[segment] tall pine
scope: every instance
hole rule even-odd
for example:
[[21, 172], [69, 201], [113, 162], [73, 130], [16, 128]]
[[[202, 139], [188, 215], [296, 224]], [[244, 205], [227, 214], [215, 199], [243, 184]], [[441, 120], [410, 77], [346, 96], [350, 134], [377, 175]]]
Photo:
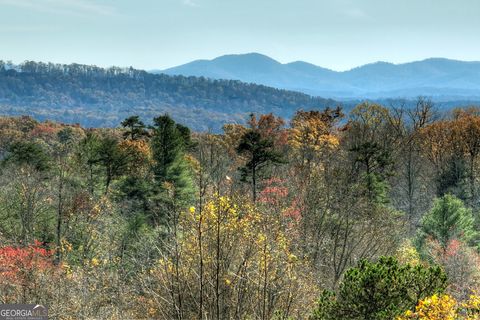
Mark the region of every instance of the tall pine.
[[155, 163], [153, 169], [157, 185], [164, 191], [170, 190], [173, 194], [173, 199], [177, 202], [184, 204], [193, 197], [193, 185], [188, 163], [186, 159], [186, 152], [191, 143], [190, 138], [190, 129], [177, 123], [167, 115], [163, 115], [154, 119], [152, 146], [153, 158]]

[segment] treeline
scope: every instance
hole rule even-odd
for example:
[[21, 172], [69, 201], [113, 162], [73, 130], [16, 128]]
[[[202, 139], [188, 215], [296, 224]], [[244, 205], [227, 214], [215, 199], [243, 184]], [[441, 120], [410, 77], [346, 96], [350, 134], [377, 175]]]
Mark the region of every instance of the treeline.
[[233, 121], [243, 123], [251, 110], [256, 110], [261, 113], [273, 112], [283, 117], [291, 117], [298, 108], [313, 108], [322, 109], [327, 106], [333, 106], [335, 101], [317, 98], [300, 93], [275, 89], [264, 86], [225, 80], [209, 80], [204, 78], [160, 75], [152, 74], [131, 68], [102, 68], [77, 64], [66, 65], [47, 63], [27, 62], [17, 65], [0, 61], [0, 110], [3, 114], [14, 115], [29, 114], [40, 120], [54, 120], [71, 123], [79, 123], [87, 127], [116, 127], [125, 118], [133, 114], [137, 114], [150, 121], [155, 115], [167, 112], [175, 119], [197, 131], [212, 130], [219, 133], [223, 124]]
[[340, 108], [317, 111], [297, 111], [289, 124], [274, 114], [252, 115], [247, 124], [225, 124], [222, 134], [196, 133], [165, 115], [154, 117], [149, 127], [137, 116], [126, 118], [117, 129], [90, 129], [53, 122], [39, 122], [27, 117], [0, 119], [0, 151], [2, 163], [0, 177], [0, 303], [41, 303], [49, 306], [52, 318], [162, 319], [478, 319], [480, 297], [474, 292], [480, 285], [479, 242], [480, 108], [457, 109], [441, 118], [430, 101], [419, 99], [414, 107], [390, 108], [364, 102], [345, 115]]

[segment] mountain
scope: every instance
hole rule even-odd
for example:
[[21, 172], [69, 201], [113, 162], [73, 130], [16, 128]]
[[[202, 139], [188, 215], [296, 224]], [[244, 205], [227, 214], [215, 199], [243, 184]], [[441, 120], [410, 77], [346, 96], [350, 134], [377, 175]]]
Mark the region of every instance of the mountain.
[[380, 62], [365, 65], [348, 71], [338, 72], [323, 68], [301, 61], [283, 64], [266, 56], [256, 53], [238, 55], [227, 55], [211, 60], [198, 60], [176, 67], [160, 71], [152, 71], [170, 75], [201, 76], [213, 79], [233, 79], [251, 83], [261, 84], [277, 88], [299, 91], [309, 94], [337, 99], [357, 99], [414, 98], [420, 95], [428, 96], [437, 101], [468, 100], [480, 100], [480, 62], [467, 62], [437, 58], [402, 64], [396, 64]]
[[250, 113], [274, 113], [285, 118], [290, 118], [297, 109], [322, 109], [328, 106], [337, 106], [337, 102], [296, 92], [283, 90], [231, 80], [211, 80], [199, 77], [170, 76], [163, 74], [158, 75], [131, 68], [123, 69], [114, 67], [107, 69], [79, 64], [65, 65], [48, 63], [26, 62], [20, 65], [13, 65], [0, 61], [0, 115], [30, 115], [40, 120], [48, 119], [72, 123], [78, 123], [88, 127], [115, 127], [129, 115], [139, 114], [146, 122], [161, 114], [168, 113], [179, 122], [189, 126], [196, 131], [212, 130], [218, 132], [224, 123], [244, 122]]

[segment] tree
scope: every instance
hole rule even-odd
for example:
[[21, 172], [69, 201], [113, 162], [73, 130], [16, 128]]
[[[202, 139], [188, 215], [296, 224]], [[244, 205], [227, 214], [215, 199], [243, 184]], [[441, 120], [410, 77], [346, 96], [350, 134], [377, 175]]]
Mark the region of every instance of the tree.
[[246, 164], [239, 169], [241, 173], [242, 181], [246, 181], [251, 180], [252, 190], [252, 198], [254, 203], [256, 202], [257, 194], [257, 184], [263, 170], [269, 165], [284, 163], [282, 155], [274, 148], [274, 143], [272, 139], [267, 137], [263, 137], [259, 131], [254, 129], [251, 129], [242, 136], [236, 151], [246, 157]]
[[345, 136], [345, 143], [352, 157], [354, 169], [359, 172], [359, 178], [364, 181], [367, 196], [373, 202], [381, 203], [385, 201], [388, 188], [388, 183], [387, 179], [392, 172], [394, 161], [394, 153], [399, 140], [399, 135], [393, 130], [389, 110], [384, 107], [377, 104], [363, 103], [354, 108], [351, 113]]
[[69, 157], [70, 153], [73, 148], [73, 132], [71, 128], [67, 127], [58, 132], [57, 135], [59, 142], [55, 156], [55, 168], [57, 184], [57, 212], [56, 235], [56, 243], [55, 262], [60, 264], [61, 256], [61, 252], [60, 250], [61, 246], [62, 224], [64, 218], [65, 204], [65, 190], [72, 174], [72, 168], [70, 164]]
[[4, 162], [5, 163], [11, 162], [20, 165], [25, 165], [30, 166], [40, 172], [47, 171], [50, 167], [50, 163], [51, 159], [45, 150], [38, 144], [34, 142], [26, 141], [20, 141], [14, 143], [10, 146], [8, 150], [9, 152]]
[[459, 319], [457, 311], [457, 301], [449, 295], [440, 295], [434, 294], [434, 295], [421, 300], [416, 307], [414, 312], [411, 310], [407, 310], [404, 315], [397, 318], [397, 320], [406, 320], [410, 319], [427, 320], [448, 320]]
[[[10, 145], [7, 156], [3, 161], [5, 168], [3, 172], [2, 195], [5, 210], [4, 221], [15, 221], [12, 226], [12, 232], [20, 226], [19, 235], [23, 244], [27, 244], [31, 242], [39, 230], [43, 227], [48, 230], [48, 214], [50, 207], [49, 201], [48, 186], [49, 172], [52, 167], [52, 159], [43, 146], [37, 143], [28, 141], [18, 141]], [[51, 236], [45, 231], [42, 240]], [[40, 221], [44, 222], [40, 227], [39, 223]], [[4, 226], [9, 225], [5, 222]]]
[[472, 293], [472, 288], [478, 288], [480, 284], [480, 256], [477, 249], [469, 246], [465, 243], [457, 239], [452, 239], [448, 244], [446, 249], [443, 248], [438, 240], [429, 239], [426, 243], [424, 251], [427, 251], [430, 259], [435, 263], [442, 266], [448, 276], [449, 284], [449, 292], [456, 298], [463, 299]]
[[140, 119], [141, 118], [137, 115], [133, 116], [131, 116], [127, 118], [123, 121], [121, 123], [122, 126], [128, 130], [123, 133], [123, 135], [125, 139], [136, 140], [142, 139], [144, 137], [148, 136], [148, 132], [145, 125]]
[[471, 209], [466, 208], [461, 200], [452, 195], [447, 194], [440, 198], [435, 200], [433, 207], [428, 213], [426, 213], [421, 222], [421, 226], [419, 235], [419, 239], [421, 243], [428, 237], [433, 239], [439, 241], [443, 249], [446, 250], [450, 241], [453, 239], [461, 239], [468, 243], [477, 237], [477, 232], [474, 228], [474, 219]]
[[[217, 196], [206, 202], [201, 210], [191, 207], [179, 217], [179, 252], [174, 248], [162, 249], [163, 256], [157, 260], [148, 273], [139, 279], [142, 284], [142, 289], [151, 305], [142, 304], [141, 309], [153, 309], [150, 317], [164, 319], [272, 319], [277, 314], [281, 318], [304, 318], [316, 294], [316, 285], [307, 270], [308, 266], [302, 258], [294, 255], [291, 237], [281, 230], [281, 222], [269, 215], [261, 212], [243, 198], [235, 199]], [[199, 250], [199, 241], [201, 240], [203, 251]], [[200, 279], [200, 269], [204, 272]], [[200, 306], [203, 312], [199, 316]], [[203, 222], [199, 226], [200, 218]]]
[[393, 106], [390, 109], [390, 121], [395, 132], [399, 135], [401, 140], [400, 151], [397, 155], [396, 162], [396, 175], [392, 190], [391, 197], [394, 206], [399, 209], [405, 212], [408, 219], [410, 235], [414, 235], [419, 219], [431, 202], [432, 193], [425, 186], [430, 183], [429, 164], [423, 157], [421, 130], [434, 121], [435, 114], [434, 109], [434, 104], [429, 100], [420, 96], [413, 107], [408, 107], [404, 101], [399, 107]]
[[468, 300], [465, 300], [461, 303], [451, 296], [445, 294], [441, 295], [435, 294], [433, 296], [420, 300], [414, 311], [408, 310], [401, 316], [396, 319], [399, 320], [478, 320], [480, 312], [480, 297], [475, 294], [471, 294]]
[[300, 165], [308, 168], [311, 162], [315, 161], [319, 155], [336, 147], [339, 143], [338, 137], [334, 134], [336, 123], [344, 116], [340, 108], [334, 109], [328, 108], [321, 112], [316, 110], [308, 111], [298, 110], [291, 122], [291, 129], [289, 139], [290, 144], [299, 155], [300, 159]]
[[104, 170], [105, 180], [104, 185], [105, 189], [104, 193], [108, 194], [111, 182], [116, 178], [122, 176], [125, 172], [128, 167], [130, 159], [130, 154], [126, 153], [120, 146], [116, 138], [110, 136], [106, 136], [101, 138], [98, 147], [98, 163], [102, 166]]
[[467, 109], [463, 109], [455, 110], [454, 113], [455, 119], [453, 123], [453, 134], [456, 140], [456, 144], [459, 145], [460, 149], [466, 156], [468, 160], [468, 170], [470, 193], [469, 198], [470, 204], [474, 205], [476, 201], [476, 187], [475, 183], [476, 177], [476, 162], [480, 153], [480, 117], [478, 108], [471, 108]]
[[91, 131], [87, 131], [85, 136], [79, 143], [77, 149], [76, 156], [77, 160], [82, 168], [87, 172], [87, 179], [88, 189], [91, 195], [94, 195], [95, 191], [95, 187], [97, 183], [98, 177], [98, 167], [100, 163], [100, 154], [98, 151], [100, 147], [100, 138], [95, 132]]
[[169, 168], [182, 156], [185, 142], [175, 122], [167, 115], [154, 118], [154, 124], [152, 142], [152, 146], [153, 156], [156, 163], [154, 169], [156, 177], [160, 182], [164, 182], [168, 180]]
[[390, 320], [400, 315], [406, 310], [413, 310], [420, 300], [436, 293], [441, 293], [446, 289], [447, 279], [445, 274], [439, 266], [425, 267], [421, 265], [413, 266], [407, 264], [402, 266], [394, 257], [381, 257], [378, 262], [360, 261], [357, 267], [349, 269], [345, 274], [337, 294], [330, 292], [323, 293], [316, 308], [313, 313], [312, 319], [317, 320], [337, 319], [374, 320], [381, 319]]
[[170, 184], [173, 188], [174, 198], [183, 202], [190, 198], [192, 193], [192, 183], [188, 164], [186, 160], [186, 149], [191, 145], [190, 132], [187, 127], [177, 124], [167, 114], [154, 119], [153, 135], [151, 143], [152, 154], [154, 163], [153, 168], [156, 180], [159, 186], [164, 187], [165, 183]]
[[0, 218], [2, 222], [0, 225], [0, 233], [6, 235], [15, 242], [26, 245], [32, 242], [34, 238], [44, 241], [49, 241], [53, 239], [52, 212], [52, 196], [46, 175], [30, 166], [18, 166], [10, 165], [2, 173], [0, 181]]
[[467, 176], [467, 168], [464, 153], [463, 142], [459, 143], [457, 124], [451, 120], [441, 120], [433, 123], [421, 129], [420, 134], [422, 152], [433, 165], [434, 175], [434, 181], [436, 185], [436, 195], [440, 197], [448, 193], [452, 193], [463, 199], [466, 198], [464, 184], [465, 179]]
[[18, 295], [19, 300], [26, 301], [32, 299], [38, 299], [40, 295], [38, 287], [43, 286], [39, 276], [40, 274], [47, 275], [52, 279], [52, 274], [55, 269], [52, 263], [53, 250], [46, 249], [41, 242], [36, 240], [31, 244], [26, 244], [22, 247], [8, 246], [0, 247], [0, 299], [3, 303], [12, 302], [12, 297]]

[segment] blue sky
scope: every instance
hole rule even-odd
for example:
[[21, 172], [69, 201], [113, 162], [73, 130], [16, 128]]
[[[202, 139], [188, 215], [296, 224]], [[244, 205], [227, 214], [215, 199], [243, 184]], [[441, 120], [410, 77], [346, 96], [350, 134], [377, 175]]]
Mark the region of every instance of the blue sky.
[[162, 69], [198, 59], [210, 59], [220, 55], [234, 53], [260, 52], [283, 62], [302, 60], [336, 70], [344, 70], [360, 65], [377, 61], [400, 63], [432, 57], [442, 57], [464, 60], [480, 60], [480, 0], [474, 0], [229, 0], [0, 0], [0, 59], [18, 62], [29, 60], [69, 63], [73, 62], [106, 66], [131, 66], [144, 69]]

